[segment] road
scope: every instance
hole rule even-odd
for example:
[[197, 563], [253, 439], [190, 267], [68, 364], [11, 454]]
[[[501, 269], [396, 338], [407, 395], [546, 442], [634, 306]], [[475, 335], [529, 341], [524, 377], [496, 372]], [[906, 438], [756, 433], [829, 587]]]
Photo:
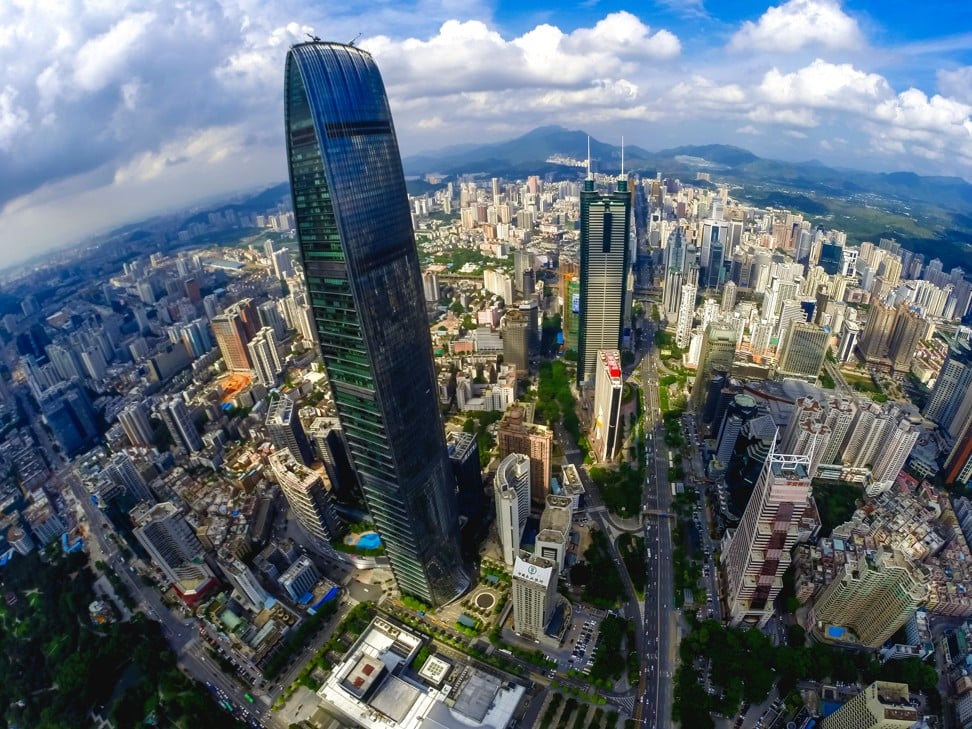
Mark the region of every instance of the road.
[[649, 729], [668, 726], [671, 713], [672, 681], [674, 666], [674, 639], [675, 615], [673, 606], [672, 531], [670, 517], [661, 515], [670, 513], [672, 497], [668, 480], [668, 451], [664, 441], [664, 427], [659, 407], [658, 390], [658, 352], [653, 343], [654, 330], [650, 326], [645, 340], [649, 348], [641, 363], [641, 377], [645, 411], [647, 474], [643, 496], [645, 533], [647, 584], [644, 607], [641, 696], [640, 717], [643, 726]]

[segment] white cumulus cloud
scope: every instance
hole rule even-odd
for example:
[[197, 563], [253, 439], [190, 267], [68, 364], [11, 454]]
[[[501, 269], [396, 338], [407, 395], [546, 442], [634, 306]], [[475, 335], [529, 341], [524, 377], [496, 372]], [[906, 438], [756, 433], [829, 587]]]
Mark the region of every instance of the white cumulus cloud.
[[762, 51], [791, 52], [808, 46], [835, 49], [856, 49], [864, 46], [864, 37], [856, 20], [844, 12], [836, 0], [789, 0], [783, 4], [769, 8], [756, 22], [746, 21], [730, 40], [730, 49], [740, 51]]

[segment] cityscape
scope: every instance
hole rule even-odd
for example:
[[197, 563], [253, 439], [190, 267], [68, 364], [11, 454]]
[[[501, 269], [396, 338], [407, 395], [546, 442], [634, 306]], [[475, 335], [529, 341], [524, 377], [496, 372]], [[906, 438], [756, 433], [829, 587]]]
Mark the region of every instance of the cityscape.
[[[685, 145], [654, 151], [603, 136], [583, 118], [449, 145], [421, 154], [404, 153], [402, 75], [389, 37], [324, 39], [296, 25], [274, 43], [281, 184], [241, 177], [238, 187], [128, 221], [106, 212], [101, 229], [79, 221], [82, 243], [20, 250], [5, 236], [0, 286], [0, 669], [0, 712], [7, 727], [249, 727], [253, 729], [663, 729], [946, 729], [972, 727], [972, 278], [970, 267], [972, 185], [960, 177], [862, 172], [765, 158], [728, 144]], [[740, 26], [727, 43], [769, 49], [807, 12], [811, 39], [861, 43], [866, 25], [833, 1], [791, 0]], [[627, 21], [656, 62], [678, 53], [679, 38], [622, 11], [563, 42], [583, 57], [601, 35]], [[0, 92], [0, 153], [16, 132], [16, 90]], [[703, 2], [687, 2], [667, 12], [712, 23]], [[949, 172], [941, 145], [924, 160], [916, 170]], [[949, 174], [969, 176], [967, 139]], [[954, 89], [971, 77], [960, 68], [940, 76]], [[5, 197], [13, 231], [22, 201]], [[109, 32], [119, 49], [131, 27]]]

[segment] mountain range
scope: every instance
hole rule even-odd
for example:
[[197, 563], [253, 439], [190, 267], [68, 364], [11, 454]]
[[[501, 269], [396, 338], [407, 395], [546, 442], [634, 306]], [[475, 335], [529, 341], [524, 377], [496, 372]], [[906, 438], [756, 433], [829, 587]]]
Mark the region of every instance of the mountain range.
[[[828, 167], [819, 161], [791, 162], [762, 158], [745, 149], [727, 145], [712, 144], [696, 146], [683, 146], [652, 152], [637, 146], [624, 146], [624, 165], [626, 170], [652, 176], [659, 171], [666, 177], [694, 178], [697, 172], [710, 172], [720, 180], [770, 186], [845, 199], [873, 195], [907, 204], [920, 203], [967, 214], [972, 204], [972, 185], [958, 177], [924, 176], [909, 172], [878, 173]], [[547, 161], [553, 157], [582, 160], [587, 157], [588, 133], [557, 126], [538, 127], [516, 139], [481, 145], [460, 145], [403, 159], [406, 176], [418, 177], [434, 173], [446, 176], [480, 173], [490, 176], [514, 178], [550, 172], [563, 172], [572, 166]], [[621, 164], [621, 147], [590, 138], [591, 161], [594, 172], [618, 174]]]

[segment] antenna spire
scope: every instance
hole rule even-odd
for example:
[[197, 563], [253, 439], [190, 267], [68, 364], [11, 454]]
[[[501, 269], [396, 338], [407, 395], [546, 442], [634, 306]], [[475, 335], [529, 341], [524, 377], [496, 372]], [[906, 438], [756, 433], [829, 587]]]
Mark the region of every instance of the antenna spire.
[[624, 176], [624, 140], [622, 134], [621, 139], [621, 168], [620, 177], [623, 178]]
[[587, 139], [587, 180], [592, 180], [591, 158], [590, 145], [590, 137], [588, 134]]

